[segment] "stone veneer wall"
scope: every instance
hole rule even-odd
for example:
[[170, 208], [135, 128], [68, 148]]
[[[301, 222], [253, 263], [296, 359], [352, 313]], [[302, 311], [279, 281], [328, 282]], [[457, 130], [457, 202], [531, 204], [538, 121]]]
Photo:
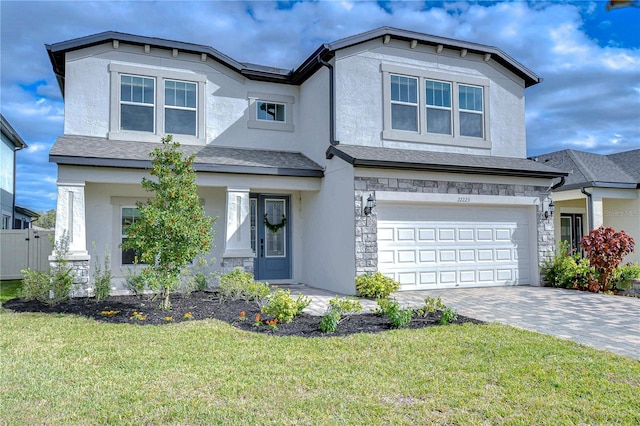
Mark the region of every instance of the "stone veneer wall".
[[[70, 293], [70, 297], [74, 298], [77, 297], [90, 297], [94, 295], [94, 287], [90, 279], [90, 259], [71, 259], [67, 261], [67, 267], [71, 267], [71, 273], [73, 277], [73, 284]], [[50, 258], [49, 263], [51, 269], [54, 270], [59, 266], [56, 258]]]
[[542, 186], [461, 182], [412, 179], [355, 177], [354, 182], [356, 269], [357, 274], [377, 272], [377, 209], [369, 216], [364, 215], [363, 208], [370, 193], [377, 191], [413, 192], [418, 193], [469, 194], [485, 195], [538, 197], [540, 201], [536, 208], [538, 243], [538, 259], [539, 263], [553, 255], [554, 247], [554, 238], [553, 221], [544, 217], [543, 207], [549, 195], [546, 187]]
[[245, 272], [249, 272], [253, 274], [254, 270], [254, 257], [230, 257], [228, 258], [223, 258], [221, 265], [223, 274], [231, 272], [235, 269], [238, 268], [242, 269]]

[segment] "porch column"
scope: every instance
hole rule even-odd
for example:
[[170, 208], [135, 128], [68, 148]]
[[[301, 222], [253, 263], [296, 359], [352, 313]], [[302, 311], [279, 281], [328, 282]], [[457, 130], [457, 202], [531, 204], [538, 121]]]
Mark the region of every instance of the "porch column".
[[229, 272], [238, 267], [248, 272], [253, 272], [254, 253], [251, 247], [250, 206], [250, 188], [235, 188], [227, 187], [227, 191], [225, 241], [225, 247], [222, 256], [222, 262], [223, 272]]
[[602, 197], [599, 195], [593, 194], [591, 199], [592, 203], [593, 225], [594, 229], [596, 229], [603, 225], [604, 220], [603, 203]]
[[53, 253], [49, 258], [51, 268], [57, 268], [59, 258], [65, 259], [72, 268], [73, 277], [73, 287], [71, 293], [71, 297], [91, 296], [93, 289], [90, 284], [89, 272], [90, 266], [90, 256], [86, 247], [85, 195], [84, 194], [85, 182], [58, 182], [57, 205], [55, 235], [55, 245]]

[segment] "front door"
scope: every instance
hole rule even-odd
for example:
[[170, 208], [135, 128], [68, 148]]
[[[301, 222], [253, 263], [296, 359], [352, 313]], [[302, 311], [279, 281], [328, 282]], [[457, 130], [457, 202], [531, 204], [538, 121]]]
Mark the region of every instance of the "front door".
[[251, 206], [252, 245], [256, 255], [254, 267], [255, 278], [259, 280], [291, 279], [291, 230], [290, 215], [290, 196], [260, 194], [251, 196]]
[[583, 236], [582, 225], [582, 214], [569, 214], [563, 213], [561, 216], [561, 241], [569, 241], [571, 252], [573, 253], [581, 251], [580, 242]]

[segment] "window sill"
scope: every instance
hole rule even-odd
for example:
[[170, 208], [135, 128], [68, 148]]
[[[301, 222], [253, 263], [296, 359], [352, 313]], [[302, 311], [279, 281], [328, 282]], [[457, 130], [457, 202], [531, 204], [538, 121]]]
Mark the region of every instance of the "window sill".
[[270, 130], [293, 132], [295, 131], [293, 124], [282, 123], [278, 122], [263, 121], [255, 120], [249, 120], [247, 123], [247, 127], [251, 129]]
[[384, 130], [381, 137], [385, 140], [425, 143], [452, 146], [491, 149], [491, 141], [479, 138], [463, 137], [453, 137], [444, 135], [432, 134], [422, 134], [399, 130]]
[[[159, 143], [162, 137], [167, 136], [148, 132], [124, 131], [118, 131], [116, 132], [109, 132], [107, 135], [108, 139], [113, 140], [125, 141], [146, 142], [152, 142]], [[198, 138], [193, 136], [176, 134], [172, 136], [174, 140], [182, 144], [191, 145], [205, 145], [207, 141], [203, 138]]]

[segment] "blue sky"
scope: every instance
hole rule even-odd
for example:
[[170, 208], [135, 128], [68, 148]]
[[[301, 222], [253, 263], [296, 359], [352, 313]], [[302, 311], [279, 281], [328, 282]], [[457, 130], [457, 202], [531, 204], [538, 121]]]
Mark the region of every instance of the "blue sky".
[[1, 0], [0, 5], [1, 81], [0, 104], [2, 112], [30, 147], [18, 153], [17, 204], [36, 210], [55, 208], [57, 166], [48, 162], [48, 152], [57, 137], [63, 133], [64, 104], [43, 45], [110, 30], [208, 45], [239, 61], [294, 69], [321, 44], [385, 25], [496, 46], [544, 78], [544, 82], [526, 90], [528, 156], [568, 148], [606, 154], [640, 148], [640, 14], [640, 9], [626, 8], [606, 12], [604, 1], [426, 2], [366, 2], [362, 1], [268, 2], [75, 1], [15, 2]]

